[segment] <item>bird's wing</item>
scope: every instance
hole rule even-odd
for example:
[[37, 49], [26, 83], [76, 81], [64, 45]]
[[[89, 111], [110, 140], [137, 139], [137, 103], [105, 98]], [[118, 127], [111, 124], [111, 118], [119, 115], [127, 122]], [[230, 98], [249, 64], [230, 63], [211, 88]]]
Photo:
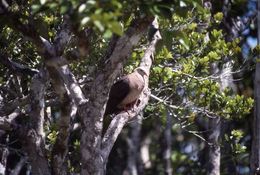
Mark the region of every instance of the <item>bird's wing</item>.
[[128, 76], [125, 76], [114, 84], [111, 88], [109, 96], [109, 100], [108, 100], [106, 108], [105, 115], [115, 113], [120, 111], [121, 110], [117, 108], [118, 104], [120, 104], [121, 100], [122, 102], [126, 96], [127, 96], [130, 91], [129, 80]]

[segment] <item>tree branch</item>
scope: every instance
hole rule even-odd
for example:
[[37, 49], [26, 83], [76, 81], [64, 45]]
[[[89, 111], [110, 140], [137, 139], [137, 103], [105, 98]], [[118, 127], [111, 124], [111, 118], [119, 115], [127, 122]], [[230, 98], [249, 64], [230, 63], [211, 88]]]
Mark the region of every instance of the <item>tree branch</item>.
[[45, 135], [43, 130], [44, 116], [44, 109], [45, 105], [44, 100], [45, 90], [45, 86], [47, 79], [46, 71], [42, 69], [39, 74], [33, 77], [31, 87], [30, 97], [31, 105], [31, 110], [29, 114], [30, 121], [27, 127], [24, 128], [27, 128], [25, 135], [21, 133], [20, 139], [23, 144], [23, 148], [24, 148], [28, 155], [28, 159], [32, 167], [32, 174], [40, 174], [51, 175], [50, 170], [48, 165], [48, 161], [45, 152], [45, 148], [44, 137]]
[[71, 120], [75, 117], [76, 113], [76, 109], [77, 109], [73, 101], [69, 97], [66, 93], [61, 100], [61, 116], [59, 119], [58, 127], [59, 126], [57, 138], [52, 151], [52, 174], [55, 175], [66, 175], [68, 171], [68, 168], [65, 161], [67, 156], [68, 150], [68, 142], [70, 134], [72, 129]]
[[17, 109], [12, 113], [7, 116], [4, 116], [0, 117], [0, 130], [9, 131], [13, 129], [12, 126], [13, 125], [15, 125], [15, 121], [14, 120], [21, 114], [21, 110], [19, 108]]
[[[116, 115], [111, 122], [102, 140], [102, 152], [103, 158], [106, 162], [114, 143], [122, 129], [125, 124], [130, 120], [134, 118], [137, 114], [144, 109], [148, 102], [150, 93], [148, 90], [148, 86], [149, 76], [148, 76], [145, 81], [146, 81], [144, 91], [141, 96], [140, 99], [140, 103], [137, 109], [135, 109], [133, 113], [126, 112]], [[152, 63], [153, 54], [155, 50], [156, 44], [161, 38], [160, 33], [158, 29], [158, 25], [157, 20], [156, 18], [153, 22], [152, 27], [156, 27], [156, 30], [151, 37], [151, 41], [147, 49], [146, 50], [144, 55], [139, 66], [145, 68], [149, 73]]]
[[28, 75], [32, 76], [39, 72], [38, 70], [31, 68], [28, 67], [19, 63], [15, 62], [10, 59], [5, 55], [0, 53], [0, 62], [14, 73], [20, 75], [20, 74], [24, 75]]
[[28, 17], [23, 15], [22, 14], [13, 12], [3, 5], [3, 1], [0, 1], [0, 19], [4, 21], [8, 26], [15, 30], [20, 32], [32, 42], [34, 43], [40, 55], [44, 55], [46, 57], [51, 57], [55, 53], [51, 45], [47, 40], [40, 36], [40, 35], [35, 28], [36, 25], [34, 24], [33, 20], [27, 20], [30, 22], [26, 24], [21, 21], [21, 19], [28, 19]]
[[193, 111], [194, 112], [201, 113], [205, 115], [210, 118], [215, 118], [219, 117], [218, 114], [215, 113], [204, 108], [197, 107], [192, 105], [191, 106], [187, 106], [183, 107], [171, 104], [168, 104], [165, 100], [158, 97], [152, 94], [149, 96], [154, 99], [161, 103], [162, 103], [167, 107], [171, 109], [178, 109], [182, 110], [187, 109], [192, 109]]
[[131, 53], [132, 49], [139, 41], [144, 33], [147, 29], [153, 18], [147, 17], [142, 18], [134, 20], [124, 35], [119, 38], [116, 43], [115, 47], [104, 66], [99, 73], [95, 79], [92, 85], [91, 89], [89, 93], [89, 102], [85, 104], [80, 106], [79, 110], [78, 110], [83, 122], [82, 123], [83, 130], [81, 138], [81, 145], [82, 165], [81, 174], [86, 174], [86, 175], [99, 173], [101, 169], [96, 169], [100, 166], [89, 166], [93, 163], [97, 165], [104, 166], [106, 165], [102, 163], [102, 158], [100, 157], [101, 139], [103, 123], [103, 117], [105, 110], [105, 105], [108, 99], [109, 91], [116, 77], [129, 57]]
[[[5, 12], [0, 14], [0, 19], [5, 20], [8, 25], [15, 30], [22, 33], [26, 37], [30, 39], [35, 45], [40, 55], [44, 57], [48, 70], [51, 70], [50, 73], [51, 78], [56, 79], [61, 79], [67, 86], [69, 90], [71, 95], [75, 100], [77, 104], [83, 103], [86, 100], [74, 76], [70, 71], [65, 58], [61, 56], [59, 56], [63, 51], [67, 43], [70, 39], [70, 31], [66, 28], [66, 24], [64, 23], [63, 27], [58, 34], [54, 43], [54, 45], [52, 44], [46, 39], [40, 36], [36, 29], [34, 27], [34, 21], [29, 19], [30, 23], [29, 24], [25, 24], [20, 21], [20, 19], [29, 18], [17, 13], [12, 12], [3, 6], [0, 6], [0, 13], [1, 11]], [[2, 1], [1, 0], [0, 5], [1, 5]]]
[[102, 140], [102, 145], [101, 149], [103, 160], [106, 162], [110, 153], [111, 150], [118, 136], [122, 130], [125, 124], [126, 124], [131, 120], [137, 116], [145, 107], [148, 103], [150, 92], [147, 88], [146, 90], [147, 91], [141, 94], [140, 101], [141, 101], [137, 108], [136, 107], [133, 111], [129, 111], [120, 113], [114, 117], [109, 126]]
[[11, 175], [19, 175], [22, 168], [25, 164], [28, 158], [26, 157], [22, 157], [13, 170], [11, 171]]
[[0, 108], [0, 116], [8, 115], [14, 111], [16, 109], [24, 106], [29, 103], [29, 96], [26, 96], [22, 98], [17, 98], [13, 100], [3, 104], [3, 106], [1, 103]]

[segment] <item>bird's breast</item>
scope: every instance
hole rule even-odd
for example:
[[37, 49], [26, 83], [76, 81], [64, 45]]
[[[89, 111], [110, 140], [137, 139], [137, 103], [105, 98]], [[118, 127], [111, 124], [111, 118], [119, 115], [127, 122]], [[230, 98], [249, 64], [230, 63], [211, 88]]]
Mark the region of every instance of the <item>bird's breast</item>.
[[126, 97], [120, 104], [120, 106], [123, 106], [131, 103], [138, 99], [142, 91], [143, 90], [133, 89], [132, 89]]
[[134, 81], [130, 82], [129, 87], [130, 85], [130, 90], [126, 97], [123, 100], [119, 105], [118, 107], [120, 107], [124, 106], [133, 102], [139, 98], [142, 91], [144, 87], [144, 82], [143, 77], [139, 76], [134, 78]]

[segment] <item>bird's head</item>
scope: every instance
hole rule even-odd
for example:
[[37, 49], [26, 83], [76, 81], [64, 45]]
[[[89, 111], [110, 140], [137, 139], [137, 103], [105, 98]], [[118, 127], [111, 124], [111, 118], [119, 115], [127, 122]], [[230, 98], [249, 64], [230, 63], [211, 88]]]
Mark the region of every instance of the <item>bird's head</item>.
[[140, 75], [144, 77], [144, 76], [148, 76], [149, 74], [148, 70], [143, 67], [139, 67], [134, 70], [140, 74]]

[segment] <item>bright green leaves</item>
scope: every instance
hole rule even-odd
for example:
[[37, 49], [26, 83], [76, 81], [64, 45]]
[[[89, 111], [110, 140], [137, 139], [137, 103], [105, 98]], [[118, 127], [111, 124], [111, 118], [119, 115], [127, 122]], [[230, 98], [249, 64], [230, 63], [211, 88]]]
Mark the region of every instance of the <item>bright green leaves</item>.
[[157, 63], [159, 63], [166, 60], [171, 60], [173, 59], [173, 55], [172, 54], [167, 48], [168, 47], [163, 46], [165, 47], [162, 47], [160, 51], [156, 54], [155, 61]]
[[219, 24], [222, 20], [223, 18], [223, 13], [219, 12], [215, 14], [214, 17], [215, 22]]
[[237, 95], [233, 97], [229, 96], [223, 96], [223, 98], [226, 102], [226, 103], [223, 109], [224, 117], [228, 118], [232, 117], [236, 117], [240, 118], [245, 115], [250, 113], [251, 110], [253, 106], [254, 100], [251, 98], [247, 98], [242, 95], [243, 96]]
[[245, 152], [247, 148], [245, 145], [241, 144], [241, 140], [244, 136], [244, 134], [243, 130], [239, 130], [235, 129], [231, 131], [230, 135], [229, 137], [226, 133], [225, 136], [225, 140], [228, 141], [231, 147], [231, 149], [233, 156], [236, 156], [234, 157], [241, 155], [239, 154], [245, 153]]
[[110, 38], [114, 32], [116, 35], [123, 35], [123, 25], [118, 18], [122, 17], [123, 11], [123, 3], [116, 0], [108, 1], [104, 1], [102, 2], [93, 0], [89, 0], [83, 3], [75, 0], [69, 1], [64, 0], [54, 1], [45, 0], [41, 0], [31, 5], [33, 14], [38, 15], [36, 14], [48, 13], [53, 15], [59, 13], [58, 15], [69, 15], [73, 21], [76, 25], [80, 29], [87, 27], [92, 27], [98, 31], [102, 33], [104, 38]]
[[212, 30], [211, 34], [213, 38], [213, 40], [216, 40], [222, 37], [223, 35], [222, 36], [222, 31], [220, 30], [213, 29], [213, 32]]
[[123, 31], [123, 25], [118, 22], [117, 17], [121, 16], [120, 15], [120, 13], [106, 12], [101, 11], [103, 10], [96, 10], [94, 14], [90, 15], [89, 19], [90, 23], [92, 21], [95, 27], [101, 32], [105, 32], [105, 36], [108, 37], [109, 37], [114, 33], [118, 35], [122, 35]]
[[164, 68], [157, 66], [152, 69], [152, 74], [158, 77], [162, 82], [162, 83], [166, 83], [170, 81], [174, 74], [172, 70], [172, 68], [168, 67], [164, 67]]
[[216, 52], [212, 51], [210, 51], [207, 56], [209, 59], [207, 60], [216, 61], [221, 59], [221, 58]]
[[87, 2], [80, 5], [78, 9], [78, 16], [81, 21], [80, 23], [80, 27], [83, 28], [87, 26], [94, 26], [98, 31], [102, 33], [105, 38], [107, 38], [111, 37], [113, 33], [117, 34], [118, 35], [122, 35], [123, 31], [123, 25], [119, 22], [118, 18], [121, 17], [122, 13], [122, 4], [116, 0], [113, 0], [108, 3], [108, 2], [99, 3], [98, 1], [92, 1], [94, 0], [90, 1], [87, 1]]
[[55, 145], [53, 144], [57, 141], [56, 140], [58, 133], [57, 131], [54, 131], [50, 132], [47, 136], [47, 138], [51, 145]]
[[[242, 118], [242, 117], [250, 112], [253, 106], [253, 102], [254, 102], [252, 98], [247, 98], [242, 95], [230, 95], [231, 91], [227, 89], [223, 91], [221, 91], [220, 87], [221, 87], [219, 83], [215, 81], [207, 79], [203, 80], [199, 80], [198, 78], [194, 78], [194, 80], [189, 79], [187, 80], [189, 84], [187, 87], [186, 91], [190, 94], [188, 98], [200, 107], [204, 107], [220, 116], [221, 116], [227, 119], [238, 118]], [[192, 82], [195, 81], [194, 83]]]
[[[169, 89], [165, 89], [159, 94], [174, 94], [175, 98], [179, 95], [177, 99], [181, 100], [183, 98], [190, 103], [194, 104], [195, 108], [204, 109], [210, 111], [217, 116], [221, 116], [227, 119], [236, 118], [240, 118], [249, 113], [253, 105], [253, 99], [238, 95], [237, 95], [228, 88], [227, 90], [223, 90], [222, 83], [223, 79], [221, 76], [224, 65], [227, 60], [232, 64], [238, 59], [239, 54], [241, 54], [241, 49], [239, 46], [240, 40], [236, 39], [230, 42], [226, 42], [225, 33], [216, 26], [223, 20], [223, 15], [220, 11], [212, 16], [208, 10], [203, 10], [204, 14], [196, 11], [196, 13], [191, 13], [187, 12], [186, 16], [183, 16], [178, 13], [174, 13], [171, 20], [166, 20], [160, 19], [164, 47], [158, 52], [155, 58], [155, 66], [152, 70], [152, 74], [150, 79], [153, 85], [157, 85], [161, 87], [170, 87]], [[180, 115], [194, 116], [190, 118], [194, 120], [198, 111], [189, 109], [188, 109], [182, 111]], [[183, 1], [183, 7], [187, 7], [187, 1]], [[175, 104], [181, 101], [174, 99]], [[217, 66], [214, 71], [214, 65]], [[235, 68], [235, 65], [231, 65]]]

